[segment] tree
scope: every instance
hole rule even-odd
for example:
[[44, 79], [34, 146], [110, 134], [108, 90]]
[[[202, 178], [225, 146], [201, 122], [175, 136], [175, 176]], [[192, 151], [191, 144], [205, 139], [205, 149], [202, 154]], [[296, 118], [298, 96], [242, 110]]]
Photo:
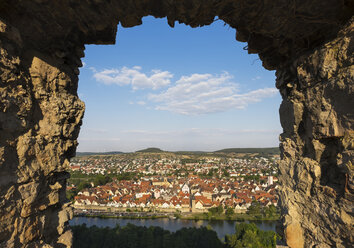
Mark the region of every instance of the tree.
[[100, 228], [93, 226], [88, 228], [86, 225], [76, 226], [71, 226], [74, 234], [73, 247], [98, 248], [98, 247], [113, 248], [138, 248], [142, 247], [153, 248], [162, 248], [166, 247], [173, 248], [183, 248], [187, 247], [192, 248], [222, 248], [223, 244], [217, 236], [216, 232], [205, 227], [197, 228], [183, 228], [173, 233], [165, 230], [159, 227], [139, 227], [128, 223], [125, 227], [116, 226], [115, 228]]
[[223, 169], [223, 176], [225, 177], [229, 177], [230, 175], [230, 173], [225, 169]]
[[277, 213], [277, 208], [273, 205], [269, 205], [271, 206], [265, 207], [264, 212], [266, 217], [274, 217]]
[[81, 191], [86, 188], [91, 188], [91, 184], [90, 183], [86, 181], [82, 181], [82, 183], [81, 181], [77, 188], [78, 192]]
[[251, 204], [251, 205], [248, 209], [248, 214], [259, 215], [261, 214], [261, 207], [259, 202], [255, 201], [254, 200]]
[[230, 208], [227, 208], [225, 212], [226, 216], [230, 219], [234, 214], [234, 212], [233, 208], [229, 207]]
[[94, 185], [96, 186], [100, 185], [104, 185], [111, 181], [111, 178], [107, 176], [101, 175], [97, 175], [94, 180]]
[[74, 201], [74, 197], [77, 195], [77, 191], [74, 189], [72, 190], [67, 190], [66, 192], [66, 196], [68, 200], [73, 202]]
[[217, 214], [219, 214], [219, 215], [223, 213], [224, 210], [223, 209], [222, 205], [219, 205], [217, 208]]
[[213, 207], [208, 209], [208, 212], [212, 214], [210, 215], [217, 215], [215, 214], [219, 215], [223, 213], [223, 208], [220, 204], [218, 207]]
[[260, 248], [258, 247], [267, 248], [272, 248], [276, 247], [276, 242], [277, 236], [275, 232], [271, 231], [263, 231], [258, 228], [254, 223], [250, 224], [242, 223], [235, 226], [236, 231], [234, 235], [226, 235], [226, 244], [231, 248], [241, 248], [245, 247], [252, 248]]

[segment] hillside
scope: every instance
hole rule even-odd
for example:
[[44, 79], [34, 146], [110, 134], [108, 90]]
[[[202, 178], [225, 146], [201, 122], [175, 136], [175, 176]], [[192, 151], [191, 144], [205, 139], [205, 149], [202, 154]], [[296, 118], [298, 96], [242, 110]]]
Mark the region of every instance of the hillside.
[[164, 151], [158, 148], [150, 147], [152, 148], [148, 148], [136, 151], [136, 152], [145, 153], [160, 153], [164, 152]]
[[[207, 155], [214, 156], [220, 156], [236, 154], [257, 154], [265, 156], [270, 155], [277, 155], [281, 153], [278, 147], [262, 148], [230, 148], [218, 150], [214, 152], [192, 151], [183, 151], [171, 152], [165, 151], [155, 147], [148, 148], [136, 151], [135, 153], [171, 153], [177, 155], [200, 155], [209, 156]], [[112, 155], [129, 154], [134, 155], [134, 153], [126, 153], [118, 151], [112, 151], [110, 152], [77, 152], [76, 157], [88, 156], [105, 155]]]

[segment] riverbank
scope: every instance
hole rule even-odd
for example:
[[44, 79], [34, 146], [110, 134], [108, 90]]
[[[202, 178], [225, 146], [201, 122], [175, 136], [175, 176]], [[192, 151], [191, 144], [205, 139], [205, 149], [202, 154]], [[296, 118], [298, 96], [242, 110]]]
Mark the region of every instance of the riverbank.
[[232, 221], [277, 221], [281, 218], [279, 214], [272, 216], [266, 216], [243, 213], [236, 213], [232, 215], [221, 214], [215, 215], [210, 215], [207, 213], [164, 213], [142, 212], [107, 212], [103, 211], [87, 210], [85, 211], [74, 209], [74, 217], [102, 218], [106, 218], [131, 219], [156, 219], [167, 218], [171, 219], [194, 220], [203, 220]]
[[190, 216], [180, 216], [179, 218], [183, 219], [192, 220], [220, 220], [224, 221], [228, 220], [235, 221], [277, 221], [280, 219], [280, 215], [278, 214], [271, 216], [253, 215], [245, 213], [239, 213], [231, 215], [222, 214], [218, 215], [210, 216], [206, 213], [195, 213], [197, 214], [193, 214]]

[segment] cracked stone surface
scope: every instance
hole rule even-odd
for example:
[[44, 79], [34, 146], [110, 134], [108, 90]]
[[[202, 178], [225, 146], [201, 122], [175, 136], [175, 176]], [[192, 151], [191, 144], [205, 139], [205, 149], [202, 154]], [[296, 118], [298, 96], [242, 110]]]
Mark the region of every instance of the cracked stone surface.
[[354, 133], [353, 128], [354, 122], [354, 23], [352, 20], [339, 34], [337, 38], [319, 47], [313, 51], [294, 60], [292, 65], [282, 69], [277, 69], [277, 85], [283, 98], [280, 110], [281, 123], [284, 131], [281, 135], [281, 141], [282, 159], [280, 165], [280, 195], [282, 211], [284, 215], [285, 236], [290, 247], [349, 247], [354, 244], [353, 215], [353, 208], [354, 190], [353, 177]]
[[167, 17], [168, 24], [172, 27], [176, 21], [195, 27], [212, 24], [216, 16], [237, 31], [235, 40], [246, 42], [248, 53], [258, 53], [265, 69], [276, 70], [277, 80], [276, 85], [284, 99], [279, 110], [283, 132], [280, 136], [282, 157], [279, 169], [281, 188], [279, 193], [283, 216], [284, 235], [289, 247], [350, 247], [353, 243], [353, 197], [354, 99], [354, 80], [353, 55], [354, 47], [353, 0], [164, 0], [57, 0], [1, 0], [0, 5], [0, 247], [71, 247], [72, 235], [67, 221], [72, 217], [71, 207], [65, 198], [66, 182], [69, 175], [66, 171], [70, 159], [75, 153], [78, 135], [84, 112], [84, 104], [77, 96], [78, 75], [85, 44], [115, 44], [118, 23], [125, 27], [140, 25], [142, 17], [152, 15], [158, 18]]

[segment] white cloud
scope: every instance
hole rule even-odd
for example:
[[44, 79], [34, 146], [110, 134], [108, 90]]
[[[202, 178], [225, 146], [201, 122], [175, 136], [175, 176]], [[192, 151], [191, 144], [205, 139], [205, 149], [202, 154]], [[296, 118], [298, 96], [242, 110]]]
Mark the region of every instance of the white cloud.
[[164, 92], [157, 94], [151, 94], [148, 98], [158, 104], [156, 109], [169, 111], [187, 115], [194, 115], [221, 112], [233, 109], [244, 109], [248, 104], [258, 102], [265, 98], [274, 96], [278, 90], [274, 88], [268, 88], [260, 89], [241, 94], [238, 89], [237, 84], [231, 81], [232, 76], [225, 72], [221, 75], [203, 74], [193, 74], [190, 76], [183, 76], [177, 81], [175, 85], [170, 87]]
[[254, 81], [259, 80], [262, 78], [259, 76], [257, 76], [251, 79]]
[[174, 75], [167, 71], [153, 70], [151, 71], [150, 76], [146, 74], [141, 72], [142, 67], [135, 66], [131, 68], [125, 67], [120, 68], [122, 69], [106, 69], [102, 71], [97, 71], [93, 70], [94, 74], [94, 78], [99, 82], [106, 84], [116, 84], [122, 86], [126, 85], [130, 85], [134, 90], [145, 89], [149, 88], [155, 90], [168, 85], [172, 82], [170, 80]]
[[[145, 101], [139, 101], [135, 104], [142, 105], [146, 105], [146, 100], [154, 102], [156, 110], [164, 110], [186, 115], [195, 115], [222, 112], [232, 109], [245, 109], [250, 103], [260, 102], [262, 99], [274, 96], [278, 91], [274, 88], [266, 88], [254, 90], [244, 93], [240, 93], [238, 85], [233, 80], [233, 76], [226, 72], [219, 74], [195, 74], [182, 76], [171, 85], [172, 73], [168, 71], [154, 70], [148, 75], [142, 72], [142, 68], [138, 66], [131, 67], [133, 68], [123, 67], [120, 69], [106, 69], [102, 71], [98, 71], [94, 68], [90, 68], [93, 72], [96, 80], [105, 84], [130, 85], [134, 90], [143, 89], [150, 89], [157, 90], [168, 85], [168, 88], [157, 93], [148, 95]], [[251, 80], [260, 80], [261, 76], [257, 76]], [[128, 103], [133, 105], [133, 102]]]
[[90, 70], [94, 73], [98, 73], [97, 72], [96, 68], [91, 66], [92, 67], [87, 68]]
[[108, 131], [107, 129], [97, 128], [86, 128], [87, 132], [94, 133], [107, 133]]
[[178, 137], [202, 136], [206, 137], [217, 136], [224, 135], [222, 136], [227, 136], [231, 135], [231, 136], [243, 134], [280, 134], [282, 129], [236, 129], [238, 130], [219, 128], [186, 128], [186, 129], [157, 131], [155, 130], [125, 130], [121, 131], [122, 134], [137, 135], [141, 137], [148, 137], [167, 136], [172, 139]]
[[140, 105], [146, 105], [146, 102], [142, 101], [138, 101], [137, 104]]

